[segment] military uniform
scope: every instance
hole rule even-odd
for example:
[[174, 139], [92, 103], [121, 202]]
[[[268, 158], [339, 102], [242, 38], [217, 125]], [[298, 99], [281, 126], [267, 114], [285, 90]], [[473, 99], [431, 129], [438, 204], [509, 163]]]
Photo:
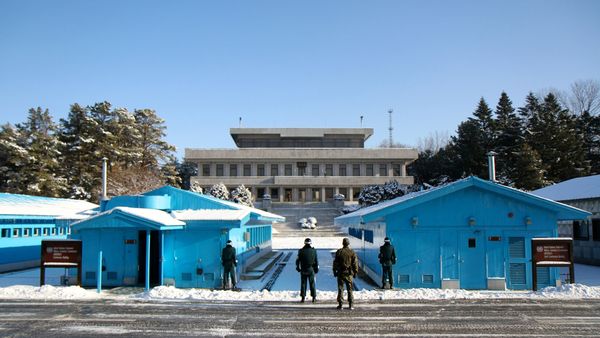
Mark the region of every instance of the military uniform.
[[338, 309], [342, 309], [344, 285], [345, 284], [348, 294], [349, 309], [353, 309], [353, 277], [355, 277], [358, 272], [358, 266], [357, 257], [354, 251], [349, 246], [349, 240], [344, 237], [343, 244], [343, 248], [336, 251], [335, 258], [333, 264], [333, 273], [337, 278], [338, 293], [337, 297], [338, 305]]
[[304, 302], [306, 295], [307, 280], [310, 286], [310, 291], [313, 303], [316, 299], [315, 274], [318, 273], [319, 268], [317, 254], [316, 250], [310, 246], [311, 242], [310, 239], [306, 239], [304, 247], [298, 251], [298, 255], [296, 261], [296, 270], [300, 272], [301, 280], [301, 287], [300, 291], [301, 301]]
[[231, 241], [228, 241], [226, 246], [222, 250], [221, 260], [223, 268], [223, 288], [227, 288], [229, 281], [229, 276], [231, 279], [232, 289], [236, 287], [236, 271], [235, 267], [237, 266], [236, 249], [231, 245]]
[[384, 243], [380, 248], [379, 261], [382, 266], [382, 288], [386, 287], [385, 286], [386, 279], [389, 280], [390, 289], [393, 288], [394, 283], [393, 278], [392, 266], [396, 263], [396, 256], [394, 247], [387, 236]]

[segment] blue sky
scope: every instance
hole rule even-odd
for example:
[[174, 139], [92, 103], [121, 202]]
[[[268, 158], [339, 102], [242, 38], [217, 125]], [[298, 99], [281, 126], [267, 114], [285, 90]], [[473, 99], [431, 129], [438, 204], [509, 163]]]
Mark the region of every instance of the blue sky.
[[166, 121], [168, 132], [167, 140], [177, 147], [181, 156], [185, 147], [234, 148], [228, 129], [237, 126], [241, 116], [245, 127], [360, 127], [360, 116], [364, 115], [364, 126], [375, 128], [375, 134], [366, 145], [373, 147], [388, 137], [388, 108], [394, 109], [394, 141], [415, 146], [418, 140], [436, 131], [454, 132], [458, 124], [471, 115], [481, 96], [494, 107], [502, 90], [506, 91], [516, 106], [521, 105], [526, 93], [552, 87], [566, 90], [575, 79], [600, 79], [600, 1], [197, 1], [25, 1], [1, 0], [0, 5], [0, 123], [24, 121], [29, 107], [48, 108], [56, 120], [66, 116], [71, 103], [87, 105], [106, 100], [118, 107], [155, 109]]

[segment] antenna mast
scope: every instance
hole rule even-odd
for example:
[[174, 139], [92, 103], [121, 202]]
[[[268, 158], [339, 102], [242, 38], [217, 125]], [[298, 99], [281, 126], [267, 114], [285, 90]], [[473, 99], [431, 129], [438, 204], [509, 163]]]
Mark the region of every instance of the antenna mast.
[[242, 117], [239, 117], [239, 128], [242, 128]]
[[389, 116], [389, 147], [392, 148], [393, 146], [393, 138], [392, 134], [393, 130], [392, 121], [392, 116], [393, 110], [391, 109], [388, 110]]
[[360, 126], [362, 129], [363, 125], [363, 120], [364, 116], [362, 114], [360, 117]]

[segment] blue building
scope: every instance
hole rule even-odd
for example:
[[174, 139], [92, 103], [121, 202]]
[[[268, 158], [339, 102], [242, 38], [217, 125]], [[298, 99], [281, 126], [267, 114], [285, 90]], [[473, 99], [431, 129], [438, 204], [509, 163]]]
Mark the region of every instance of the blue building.
[[[118, 196], [104, 202], [98, 215], [72, 224], [73, 237], [83, 241], [82, 275], [84, 287], [96, 285], [99, 269], [103, 286], [142, 285], [174, 285], [178, 287], [195, 287], [206, 288], [219, 287], [222, 283], [221, 251], [227, 240], [231, 240], [238, 253], [238, 269], [242, 270], [254, 260], [271, 249], [272, 222], [285, 220], [285, 218], [257, 209], [176, 188], [167, 186], [136, 196]], [[102, 251], [102, 261], [98, 260]]]
[[[380, 281], [382, 272], [378, 259], [379, 246], [383, 244], [384, 237], [389, 236], [396, 249], [397, 262], [394, 268], [394, 286], [402, 288], [522, 289], [532, 289], [531, 258], [531, 239], [539, 237], [557, 237], [557, 222], [561, 220], [582, 219], [588, 217], [588, 212], [472, 176], [444, 186], [409, 194], [335, 218], [336, 225], [347, 226], [351, 244], [357, 252], [363, 268], [374, 280]], [[557, 268], [539, 267], [538, 272], [538, 286], [555, 285], [560, 282]]]
[[40, 265], [41, 241], [45, 239], [64, 239], [71, 233], [67, 223], [87, 216], [98, 206], [85, 201], [14, 194], [0, 193], [0, 272], [24, 269]]

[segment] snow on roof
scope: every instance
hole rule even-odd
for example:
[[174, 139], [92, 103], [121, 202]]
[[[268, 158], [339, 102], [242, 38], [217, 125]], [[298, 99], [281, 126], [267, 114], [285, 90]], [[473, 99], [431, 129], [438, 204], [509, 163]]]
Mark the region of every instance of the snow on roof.
[[562, 201], [583, 199], [600, 198], [600, 175], [593, 175], [595, 176], [580, 177], [572, 179], [543, 188], [530, 192], [533, 194], [542, 197], [557, 201]]
[[47, 216], [61, 216], [75, 214], [98, 207], [98, 205], [85, 201], [80, 200], [57, 198], [34, 196], [16, 194], [0, 193], [0, 215], [24, 215]]
[[184, 210], [172, 211], [171, 215], [178, 220], [182, 220], [184, 221], [188, 220], [207, 221], [240, 221], [248, 215], [251, 211], [243, 210], [205, 209], [199, 210]]
[[[218, 199], [217, 198], [218, 202], [219, 202], [225, 205], [228, 205], [236, 209], [241, 210], [245, 210], [259, 215], [260, 216], [282, 222], [285, 221], [285, 217], [275, 214], [267, 212], [257, 208], [247, 206], [237, 203], [229, 201]], [[215, 197], [210, 197], [213, 198]]]
[[116, 207], [109, 210], [98, 214], [92, 217], [74, 223], [71, 225], [75, 225], [85, 221], [91, 220], [105, 215], [109, 215], [116, 212], [121, 212], [127, 214], [166, 226], [178, 226], [185, 225], [185, 223], [172, 217], [170, 214], [164, 211], [155, 209], [140, 208], [124, 207]]

